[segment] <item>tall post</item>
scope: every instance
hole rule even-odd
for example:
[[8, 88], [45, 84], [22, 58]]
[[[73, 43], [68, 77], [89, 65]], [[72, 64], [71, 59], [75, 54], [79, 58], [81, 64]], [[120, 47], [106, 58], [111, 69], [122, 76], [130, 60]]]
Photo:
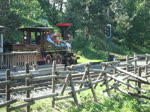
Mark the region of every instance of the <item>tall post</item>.
[[[56, 71], [56, 61], [53, 61], [52, 70], [52, 75], [55, 75]], [[55, 78], [52, 78], [52, 93], [55, 93]], [[52, 107], [56, 106], [55, 105], [55, 98], [53, 96], [52, 101]]]
[[[29, 63], [25, 63], [25, 66], [26, 74], [29, 74]], [[26, 98], [30, 98], [30, 94], [31, 90], [26, 90]], [[29, 78], [26, 78], [25, 81], [26, 86], [29, 86], [30, 85]], [[30, 112], [30, 106], [31, 105], [27, 106], [26, 110], [27, 108], [27, 112]]]
[[110, 49], [111, 35], [111, 24], [106, 24], [105, 27], [105, 35], [106, 39], [107, 51], [107, 58], [109, 62], [109, 55]]
[[[10, 99], [10, 85], [8, 83], [6, 86], [6, 101], [9, 101]], [[6, 70], [6, 81], [10, 80], [11, 79], [10, 74], [10, 70], [8, 70], [10, 69]], [[9, 103], [6, 107], [6, 112], [10, 112], [9, 108], [10, 106], [10, 105]]]
[[[141, 73], [142, 73], [141, 67], [139, 67], [138, 70], [138, 76], [141, 77]], [[141, 83], [139, 79], [138, 86], [140, 89], [141, 87]], [[141, 94], [140, 90], [139, 92], [138, 90], [138, 94]], [[138, 103], [140, 103], [139, 100]]]
[[110, 40], [111, 39], [107, 38], [107, 61], [110, 61]]

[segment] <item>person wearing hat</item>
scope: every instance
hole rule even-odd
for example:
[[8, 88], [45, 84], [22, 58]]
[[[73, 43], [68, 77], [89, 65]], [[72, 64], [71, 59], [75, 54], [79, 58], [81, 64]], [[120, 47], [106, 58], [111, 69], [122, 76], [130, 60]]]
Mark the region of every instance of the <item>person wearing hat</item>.
[[60, 35], [55, 33], [53, 36], [54, 36], [55, 43], [60, 44], [61, 43], [60, 39]]

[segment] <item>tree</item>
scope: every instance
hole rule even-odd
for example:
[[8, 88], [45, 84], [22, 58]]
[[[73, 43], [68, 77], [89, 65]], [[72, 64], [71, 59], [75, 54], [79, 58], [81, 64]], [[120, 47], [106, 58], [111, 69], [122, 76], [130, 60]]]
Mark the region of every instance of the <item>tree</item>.
[[[82, 35], [82, 39], [83, 38], [90, 42], [94, 48], [99, 49], [101, 48], [102, 50], [104, 47], [104, 39], [105, 41], [104, 34], [104, 27], [106, 23], [111, 22], [111, 19], [109, 19], [108, 18], [108, 14], [107, 16], [106, 12], [109, 8], [110, 3], [109, 0], [79, 0], [71, 1], [73, 0], [68, 0], [66, 10], [66, 15], [67, 15], [65, 20], [73, 23], [73, 31], [78, 33], [78, 35]], [[111, 15], [109, 15], [110, 18], [111, 18]], [[111, 10], [110, 11], [111, 13]]]
[[6, 33], [5, 37], [9, 40], [13, 39], [10, 34], [12, 33], [10, 32], [14, 32], [16, 28], [20, 26], [21, 24], [21, 20], [19, 15], [14, 12], [15, 11], [10, 10], [10, 6], [9, 1], [6, 1], [0, 0], [0, 24], [9, 28], [10, 31]]
[[115, 0], [114, 5], [117, 3], [117, 5], [112, 7], [115, 14], [115, 18], [114, 21], [116, 22], [115, 33], [116, 34], [114, 38], [117, 40], [116, 43], [124, 46], [125, 47], [131, 49], [129, 50], [141, 51], [141, 49], [149, 48], [148, 43], [150, 42], [148, 38], [148, 35], [150, 35], [150, 28], [149, 30], [150, 22], [150, 9], [148, 8], [150, 4], [148, 4], [148, 1], [144, 0], [145, 1], [137, 0]]
[[46, 13], [42, 10], [40, 5], [38, 1], [36, 0], [16, 0], [12, 2], [11, 3], [11, 10], [15, 11], [18, 15], [28, 17], [28, 18], [36, 20], [47, 19], [46, 17]]
[[41, 7], [44, 11], [45, 12], [49, 23], [55, 24], [59, 22], [60, 12], [61, 14], [63, 3], [63, 1], [59, 0], [38, 0], [39, 4], [40, 2]]

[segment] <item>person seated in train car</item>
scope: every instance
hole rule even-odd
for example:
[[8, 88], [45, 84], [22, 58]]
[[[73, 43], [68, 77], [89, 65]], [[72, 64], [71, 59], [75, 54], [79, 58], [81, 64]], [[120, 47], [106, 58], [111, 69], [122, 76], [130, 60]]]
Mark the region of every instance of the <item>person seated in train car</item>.
[[58, 44], [61, 44], [61, 39], [60, 35], [55, 33], [54, 36], [54, 42]]
[[49, 36], [50, 32], [44, 32], [44, 35], [46, 36], [44, 36], [46, 39], [50, 37]]
[[44, 32], [44, 36], [45, 34], [44, 38], [49, 42], [55, 44], [54, 40], [53, 36], [54, 37], [52, 33], [46, 32]]
[[71, 35], [70, 34], [66, 34], [66, 40], [65, 41], [69, 43], [71, 43]]
[[47, 31], [48, 32], [44, 32], [45, 35], [49, 35], [51, 33]]
[[71, 41], [71, 35], [69, 34], [67, 34], [67, 40], [70, 41]]

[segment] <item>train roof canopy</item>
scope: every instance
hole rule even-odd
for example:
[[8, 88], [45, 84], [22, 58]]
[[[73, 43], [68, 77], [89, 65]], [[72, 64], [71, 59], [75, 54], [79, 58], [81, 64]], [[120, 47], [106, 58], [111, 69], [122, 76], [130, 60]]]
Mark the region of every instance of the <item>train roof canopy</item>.
[[22, 28], [18, 28], [18, 30], [23, 31], [36, 32], [46, 31], [50, 30], [54, 30], [54, 28], [48, 27], [26, 27]]

